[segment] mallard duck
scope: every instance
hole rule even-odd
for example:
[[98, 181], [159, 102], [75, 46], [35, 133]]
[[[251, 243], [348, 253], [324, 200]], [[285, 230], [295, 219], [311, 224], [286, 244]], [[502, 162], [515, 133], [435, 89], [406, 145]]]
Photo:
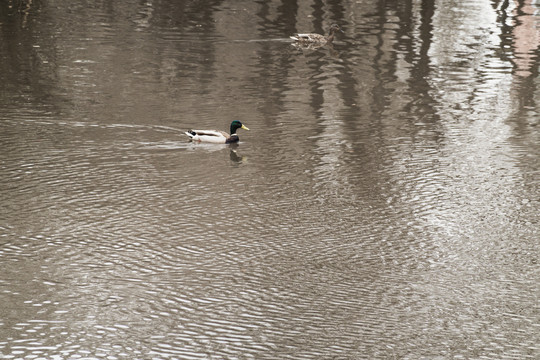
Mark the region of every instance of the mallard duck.
[[236, 132], [239, 129], [250, 130], [238, 120], [233, 120], [230, 126], [230, 134], [224, 131], [212, 130], [188, 130], [185, 134], [190, 137], [191, 140], [200, 142], [225, 144], [238, 142], [239, 138]]
[[293, 36], [289, 37], [294, 40], [298, 43], [307, 44], [324, 44], [331, 43], [334, 39], [336, 31], [345, 32], [336, 24], [332, 24], [329, 30], [329, 36], [325, 36], [323, 35], [314, 33], [296, 34]]

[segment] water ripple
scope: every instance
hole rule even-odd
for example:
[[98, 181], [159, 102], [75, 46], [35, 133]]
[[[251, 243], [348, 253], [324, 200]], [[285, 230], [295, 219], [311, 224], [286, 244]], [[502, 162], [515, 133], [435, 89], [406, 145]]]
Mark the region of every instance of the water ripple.
[[[188, 359], [224, 358], [287, 359], [364, 358], [536, 358], [539, 351], [537, 296], [537, 143], [534, 78], [522, 67], [536, 60], [512, 32], [535, 18], [521, 7], [473, 2], [431, 9], [415, 2], [411, 8], [389, 5], [382, 11], [365, 2], [353, 5], [291, 8], [281, 2], [176, 6], [166, 2], [122, 2], [87, 4], [75, 1], [70, 7], [52, 7], [33, 1], [28, 12], [0, 18], [4, 36], [0, 77], [7, 90], [1, 93], [0, 150], [0, 260], [3, 272], [0, 281], [0, 357], [11, 359], [139, 358]], [[298, 51], [282, 39], [295, 30], [317, 28], [346, 12], [345, 34], [331, 47]], [[185, 128], [226, 127], [232, 118], [241, 118], [251, 129], [236, 146], [189, 143], [181, 132]]]

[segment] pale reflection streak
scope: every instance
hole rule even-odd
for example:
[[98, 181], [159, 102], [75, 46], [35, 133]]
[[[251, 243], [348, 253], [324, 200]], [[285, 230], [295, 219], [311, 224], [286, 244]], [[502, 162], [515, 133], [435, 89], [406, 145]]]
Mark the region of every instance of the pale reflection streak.
[[520, 7], [520, 2], [514, 1], [515, 6], [512, 11], [513, 19], [513, 31], [515, 56], [514, 61], [516, 69], [516, 74], [523, 77], [531, 76], [531, 68], [534, 64], [534, 59], [538, 56], [533, 53], [540, 45], [540, 27], [539, 12], [538, 8], [533, 5], [532, 0], [525, 0]]
[[322, 102], [317, 110], [317, 114], [320, 114], [318, 123], [319, 131], [316, 137], [316, 152], [320, 157], [320, 162], [317, 169], [313, 172], [317, 185], [323, 188], [323, 192], [329, 192], [334, 195], [345, 187], [347, 177], [346, 168], [343, 164], [343, 151], [351, 144], [347, 144], [349, 138], [345, 133], [343, 119], [338, 112], [344, 108], [343, 98], [338, 88], [339, 80], [336, 76], [338, 71], [332, 69], [337, 66], [329, 64], [321, 68], [321, 72], [325, 75], [318, 75], [322, 78], [318, 84], [322, 93]]
[[[517, 201], [519, 171], [516, 167], [515, 151], [508, 139], [512, 136], [511, 127], [506, 121], [517, 108], [519, 101], [511, 96], [512, 77], [508, 69], [511, 65], [493, 54], [499, 46], [499, 27], [495, 11], [489, 2], [472, 2], [450, 5], [439, 0], [433, 21], [434, 29], [433, 42], [429, 52], [432, 71], [430, 83], [433, 88], [433, 98], [437, 100], [437, 112], [444, 130], [445, 137], [437, 155], [441, 180], [438, 184], [439, 192], [443, 193], [442, 202], [426, 219], [432, 226], [440, 228], [446, 239], [451, 239], [450, 243], [440, 242], [440, 246], [447, 246], [445, 253], [459, 256], [461, 262], [469, 263], [469, 269], [480, 265], [475, 253], [482, 245], [474, 243], [475, 229], [491, 225], [493, 234], [502, 233], [510, 225], [506, 206]], [[457, 22], [461, 23], [460, 27], [450, 26]], [[504, 241], [494, 237], [493, 241]]]

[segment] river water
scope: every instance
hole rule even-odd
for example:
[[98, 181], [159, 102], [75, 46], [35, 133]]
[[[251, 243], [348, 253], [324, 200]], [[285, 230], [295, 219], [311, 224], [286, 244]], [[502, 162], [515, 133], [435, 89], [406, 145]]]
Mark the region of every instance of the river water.
[[[0, 359], [540, 359], [540, 306], [539, 221], [540, 5], [536, 0], [276, 1], [165, 1], [3, 0], [0, 11]], [[227, 128], [233, 119], [239, 119], [252, 130], [239, 132], [238, 145], [191, 144], [182, 131], [191, 128]], [[287, 38], [295, 32], [325, 32], [333, 22], [344, 28], [332, 47], [298, 48]]]

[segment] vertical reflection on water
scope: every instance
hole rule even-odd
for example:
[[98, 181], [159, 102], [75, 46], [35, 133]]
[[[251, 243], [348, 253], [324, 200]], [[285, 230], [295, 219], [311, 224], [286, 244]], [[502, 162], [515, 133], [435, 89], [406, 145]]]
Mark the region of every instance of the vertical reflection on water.
[[[514, 53], [514, 58], [515, 74], [520, 77], [532, 77], [538, 74], [538, 70], [534, 63], [538, 61], [538, 53], [536, 51], [540, 45], [540, 35], [538, 15], [539, 11], [538, 7], [534, 5], [532, 0], [524, 1], [513, 1], [511, 32], [513, 43], [512, 49]], [[504, 1], [501, 5], [501, 11], [507, 16], [508, 7], [503, 8]]]
[[[508, 221], [515, 216], [507, 213], [507, 209], [520, 202], [519, 171], [516, 167], [516, 157], [522, 150], [514, 148], [509, 140], [512, 136], [511, 115], [519, 110], [521, 94], [512, 90], [513, 76], [508, 70], [508, 65], [504, 60], [491, 55], [499, 42], [496, 12], [487, 4], [470, 3], [457, 14], [449, 8], [441, 8], [435, 20], [434, 42], [431, 51], [431, 60], [437, 70], [432, 79], [433, 95], [439, 104], [437, 112], [443, 122], [445, 138], [441, 151], [444, 176], [454, 180], [440, 190], [450, 193], [453, 204], [448, 204], [448, 214], [438, 219], [447, 218], [448, 223], [442, 226], [447, 230], [464, 221], [479, 221], [459, 228], [474, 231], [485, 226], [490, 227], [497, 233], [510, 226]], [[466, 16], [463, 26], [451, 33], [443, 31], [446, 21], [453, 22], [454, 16]], [[468, 220], [461, 218], [456, 208], [472, 207], [464, 213], [478, 215]], [[464, 237], [468, 241], [473, 236], [472, 232]]]
[[[513, 319], [519, 322], [519, 298], [510, 291], [499, 291], [500, 282], [491, 275], [501, 266], [511, 266], [513, 260], [525, 265], [532, 260], [527, 253], [531, 245], [530, 241], [512, 236], [513, 232], [521, 232], [522, 225], [514, 222], [519, 215], [513, 212], [523, 200], [523, 184], [518, 160], [525, 149], [511, 145], [513, 113], [519, 111], [522, 95], [511, 90], [514, 79], [505, 60], [492, 55], [498, 44], [498, 27], [493, 9], [488, 4], [466, 3], [459, 8], [440, 6], [433, 17], [433, 37], [429, 47], [430, 71], [427, 75], [431, 98], [436, 106], [436, 118], [440, 123], [438, 140], [431, 144], [421, 131], [415, 142], [398, 144], [400, 151], [395, 157], [393, 171], [402, 166], [402, 171], [395, 173], [395, 183], [405, 185], [397, 194], [400, 203], [410, 205], [416, 220], [433, 237], [418, 244], [429, 248], [429, 253], [423, 253], [429, 270], [420, 272], [418, 278], [412, 283], [416, 292], [424, 297], [424, 306], [435, 311], [447, 308], [455, 301], [461, 301], [463, 306], [457, 311], [462, 320], [467, 319], [461, 331], [470, 334], [477, 331], [479, 324], [474, 322], [475, 316], [466, 311], [470, 306], [484, 316], [497, 321], [501, 337], [507, 339], [524, 337], [507, 329]], [[530, 288], [532, 279], [530, 270], [526, 272], [501, 274], [503, 282], [511, 282], [518, 287]], [[507, 318], [489, 313], [488, 308], [501, 308], [507, 310]], [[473, 298], [455, 300], [457, 288], [462, 297], [465, 293], [474, 294]], [[448, 31], [458, 17], [462, 27]], [[419, 122], [414, 125], [429, 130], [429, 124]], [[514, 255], [504, 254], [507, 248], [516, 248]], [[533, 316], [530, 310], [525, 317]]]
[[315, 80], [313, 92], [320, 92], [320, 103], [316, 103], [317, 98], [314, 95], [312, 105], [314, 107], [313, 111], [319, 119], [314, 151], [319, 156], [317, 168], [314, 171], [315, 182], [316, 184], [314, 191], [320, 191], [324, 197], [339, 196], [350, 196], [350, 194], [340, 194], [341, 190], [346, 187], [347, 181], [347, 173], [344, 161], [343, 154], [350, 146], [348, 137], [345, 133], [346, 129], [343, 119], [339, 115], [340, 110], [343, 110], [344, 106], [339, 86], [341, 82], [338, 75], [341, 67], [338, 63], [320, 64], [321, 74], [314, 77]]

